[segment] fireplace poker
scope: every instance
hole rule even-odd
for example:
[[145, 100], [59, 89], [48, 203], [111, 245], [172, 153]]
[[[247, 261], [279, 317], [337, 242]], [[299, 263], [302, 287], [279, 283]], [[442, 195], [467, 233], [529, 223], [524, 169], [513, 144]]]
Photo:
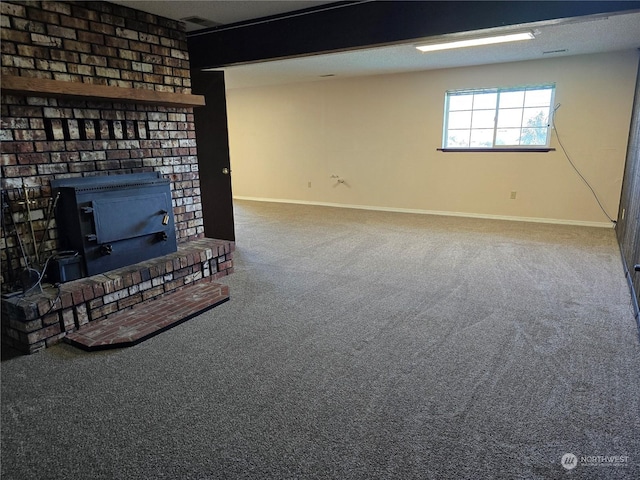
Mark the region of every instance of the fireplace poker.
[[[8, 237], [8, 230], [7, 225], [5, 208], [9, 207], [8, 206], [8, 200], [6, 197], [6, 191], [2, 190], [2, 204], [0, 213], [1, 215], [1, 224], [3, 233], [5, 237]], [[12, 265], [13, 261], [13, 257], [11, 252], [11, 248], [7, 245], [6, 251], [8, 267], [8, 280], [12, 286], [15, 280]]]
[[52, 203], [50, 200], [47, 216], [44, 233], [43, 234], [42, 240], [37, 250], [37, 258], [39, 258], [42, 253], [43, 248], [45, 243], [45, 240], [48, 234], [49, 228], [53, 213], [55, 210], [61, 193], [62, 192], [58, 191], [55, 198]]
[[38, 252], [36, 246], [37, 241], [36, 240], [35, 232], [33, 226], [32, 215], [31, 217], [30, 201], [28, 195], [28, 187], [23, 183], [24, 194], [27, 211], [28, 216], [28, 220], [33, 244], [33, 247], [36, 263], [39, 267], [40, 264]]
[[17, 225], [15, 221], [13, 209], [6, 192], [2, 192], [6, 198], [6, 205], [7, 205], [14, 229], [22, 255], [25, 264], [25, 268], [29, 268], [30, 263], [26, 253], [24, 245]]

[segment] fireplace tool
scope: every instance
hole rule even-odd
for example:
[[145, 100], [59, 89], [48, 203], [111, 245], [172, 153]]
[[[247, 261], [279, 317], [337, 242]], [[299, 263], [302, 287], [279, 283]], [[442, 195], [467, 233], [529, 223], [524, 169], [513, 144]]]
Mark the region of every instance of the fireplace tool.
[[[49, 201], [49, 205], [43, 236], [40, 244], [38, 247], [36, 254], [36, 258], [40, 257], [45, 244], [46, 239], [48, 236], [49, 229], [53, 214], [56, 208], [58, 201], [60, 197], [60, 192], [58, 191], [53, 202]], [[46, 261], [44, 266], [41, 265], [43, 273], [46, 269]]]
[[[40, 273], [35, 269], [31, 267], [31, 263], [29, 256], [26, 251], [25, 244], [15, 219], [15, 213], [13, 209], [12, 204], [7, 195], [7, 191], [3, 191], [3, 202], [9, 210], [9, 215], [11, 219], [14, 230], [22, 256], [24, 262], [25, 268], [19, 275], [19, 281], [24, 291], [33, 287], [40, 280]], [[31, 222], [30, 216], [29, 221]]]
[[30, 229], [33, 249], [36, 263], [39, 267], [40, 262], [36, 245], [37, 245], [37, 241], [33, 225], [30, 203], [31, 203], [29, 197], [27, 185], [23, 183], [24, 199], [26, 206], [27, 213], [27, 217]]
[[[3, 234], [8, 238], [8, 227], [6, 219], [6, 212], [5, 210], [9, 207], [8, 203], [7, 192], [4, 190], [2, 190], [2, 195], [1, 199], [2, 203], [0, 211], [1, 217], [1, 223]], [[9, 284], [13, 285], [15, 281], [14, 274], [12, 266], [13, 262], [13, 256], [10, 249], [7, 245], [6, 252], [8, 269], [7, 267], [7, 271]]]

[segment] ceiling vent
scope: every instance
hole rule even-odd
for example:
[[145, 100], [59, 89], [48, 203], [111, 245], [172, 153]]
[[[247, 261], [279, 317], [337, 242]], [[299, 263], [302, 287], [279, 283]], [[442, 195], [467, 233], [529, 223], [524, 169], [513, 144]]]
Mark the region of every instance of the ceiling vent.
[[224, 24], [217, 22], [200, 17], [196, 16], [192, 16], [186, 17], [180, 19], [181, 21], [199, 25], [199, 26], [208, 28], [211, 27], [216, 27]]

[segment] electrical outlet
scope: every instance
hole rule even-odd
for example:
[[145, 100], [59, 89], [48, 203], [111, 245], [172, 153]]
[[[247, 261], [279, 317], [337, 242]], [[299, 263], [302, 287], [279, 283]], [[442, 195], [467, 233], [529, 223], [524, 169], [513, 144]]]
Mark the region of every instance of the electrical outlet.
[[309, 181], [308, 184], [308, 188], [311, 188], [311, 181]]
[[511, 191], [510, 198], [511, 199], [513, 200], [516, 199], [517, 196], [517, 192], [515, 191]]

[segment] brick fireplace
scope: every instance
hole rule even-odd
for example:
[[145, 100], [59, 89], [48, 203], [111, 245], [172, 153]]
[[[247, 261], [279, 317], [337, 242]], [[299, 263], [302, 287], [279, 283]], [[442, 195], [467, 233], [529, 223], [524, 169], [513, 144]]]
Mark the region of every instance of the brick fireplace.
[[[59, 249], [55, 220], [50, 220], [53, 203], [51, 181], [64, 178], [158, 172], [170, 180], [172, 208], [179, 251], [170, 259], [161, 258], [155, 263], [119, 272], [120, 283], [100, 278], [92, 282], [91, 294], [83, 287], [64, 286], [71, 296], [64, 306], [59, 291], [55, 301], [34, 300], [26, 310], [3, 305], [3, 341], [31, 352], [55, 342], [85, 321], [96, 320], [114, 310], [113, 293], [124, 309], [143, 299], [141, 284], [158, 295], [204, 277], [217, 277], [232, 271], [231, 255], [233, 243], [208, 243], [204, 235], [193, 108], [200, 100], [191, 94], [189, 62], [185, 33], [178, 22], [106, 2], [2, 1], [1, 8], [2, 97], [0, 134], [4, 220], [0, 245], [3, 292], [9, 292], [26, 269], [42, 270], [43, 262]], [[167, 282], [171, 288], [156, 289]], [[157, 273], [153, 282], [148, 270]], [[174, 273], [180, 271], [177, 282]]]

